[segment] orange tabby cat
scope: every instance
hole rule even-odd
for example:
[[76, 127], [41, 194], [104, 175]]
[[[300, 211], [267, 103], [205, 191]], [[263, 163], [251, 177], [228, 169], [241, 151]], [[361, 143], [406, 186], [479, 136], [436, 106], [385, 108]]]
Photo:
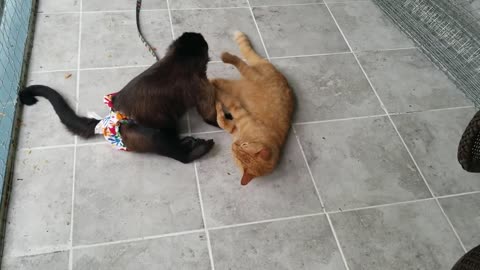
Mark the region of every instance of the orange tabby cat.
[[[247, 60], [248, 64], [236, 56], [225, 52], [222, 55], [222, 62], [234, 65], [242, 75], [242, 79], [236, 80], [215, 79], [211, 82], [216, 87], [217, 97], [217, 121], [220, 127], [233, 135], [232, 149], [234, 158], [238, 166], [243, 170], [242, 185], [248, 184], [253, 178], [271, 173], [279, 161], [282, 148], [286, 140], [291, 124], [294, 102], [293, 94], [284, 76], [267, 60], [259, 56], [253, 49], [246, 35], [240, 32], [235, 32], [235, 39], [243, 56]], [[233, 120], [225, 119], [224, 107], [232, 115]]]

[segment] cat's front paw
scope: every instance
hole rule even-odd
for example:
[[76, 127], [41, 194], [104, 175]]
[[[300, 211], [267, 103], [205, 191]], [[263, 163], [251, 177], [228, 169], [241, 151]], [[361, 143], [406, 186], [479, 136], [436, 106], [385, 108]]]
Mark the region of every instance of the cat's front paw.
[[238, 58], [238, 57], [227, 52], [223, 52], [221, 55], [221, 58], [224, 63], [228, 63], [232, 64], [236, 62]]
[[221, 103], [217, 101], [215, 106], [216, 108], [217, 114], [217, 118], [220, 117], [222, 117], [224, 112], [223, 109], [223, 105]]

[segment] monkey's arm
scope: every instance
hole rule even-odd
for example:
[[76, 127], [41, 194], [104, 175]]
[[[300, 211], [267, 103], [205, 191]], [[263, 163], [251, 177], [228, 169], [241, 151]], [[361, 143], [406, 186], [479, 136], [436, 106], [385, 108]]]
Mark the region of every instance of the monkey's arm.
[[202, 88], [199, 95], [196, 100], [196, 108], [201, 117], [203, 118], [206, 123], [216, 127], [220, 127], [217, 123], [217, 112], [215, 108], [215, 90], [211, 84], [207, 82]]

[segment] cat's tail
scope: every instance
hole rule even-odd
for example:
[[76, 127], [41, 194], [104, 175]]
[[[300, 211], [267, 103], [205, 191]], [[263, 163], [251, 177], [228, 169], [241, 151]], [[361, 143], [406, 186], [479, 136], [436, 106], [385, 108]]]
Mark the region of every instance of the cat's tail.
[[34, 104], [38, 101], [36, 97], [39, 96], [46, 98], [52, 105], [57, 115], [68, 130], [75, 134], [85, 138], [91, 137], [95, 135], [95, 126], [101, 121], [97, 119], [78, 116], [59, 93], [50, 87], [42, 85], [32, 85], [19, 92], [19, 98], [22, 103], [29, 106]]
[[250, 64], [255, 64], [259, 62], [266, 61], [266, 60], [256, 53], [253, 48], [248, 38], [244, 33], [239, 31], [235, 31], [234, 35], [234, 39], [237, 44], [238, 44], [240, 51], [243, 56], [247, 61]]

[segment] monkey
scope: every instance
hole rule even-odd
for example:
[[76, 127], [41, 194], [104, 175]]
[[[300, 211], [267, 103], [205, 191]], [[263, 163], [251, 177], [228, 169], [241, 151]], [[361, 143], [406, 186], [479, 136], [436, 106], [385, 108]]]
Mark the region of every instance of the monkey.
[[164, 57], [129, 82], [119, 92], [105, 96], [104, 101], [111, 109], [110, 114], [102, 120], [77, 115], [65, 100], [56, 90], [44, 85], [35, 85], [29, 86], [19, 92], [19, 101], [25, 105], [33, 105], [38, 101], [36, 97], [40, 96], [46, 98], [50, 102], [61, 121], [71, 133], [88, 139], [96, 134], [103, 134], [107, 140], [118, 149], [143, 153], [153, 153], [175, 159], [183, 163], [189, 163], [201, 157], [210, 151], [214, 144], [213, 140], [205, 140], [188, 136], [181, 139], [177, 128], [180, 117], [190, 108], [195, 107], [206, 123], [216, 126], [215, 91], [207, 78], [206, 72], [209, 59], [208, 44], [200, 33], [185, 32], [170, 44]]

